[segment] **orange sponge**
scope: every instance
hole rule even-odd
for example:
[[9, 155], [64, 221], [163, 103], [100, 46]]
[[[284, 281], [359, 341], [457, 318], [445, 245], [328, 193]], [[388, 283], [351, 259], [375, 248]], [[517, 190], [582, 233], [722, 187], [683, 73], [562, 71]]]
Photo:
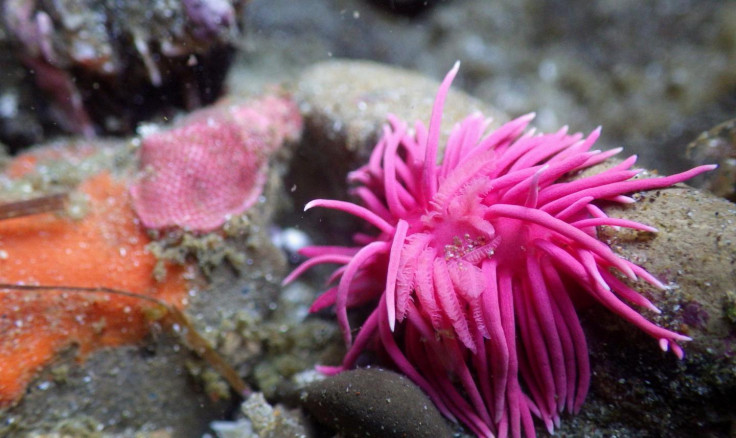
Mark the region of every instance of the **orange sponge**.
[[[157, 260], [145, 247], [150, 241], [131, 208], [127, 186], [116, 180], [106, 171], [83, 182], [79, 188], [89, 198], [89, 211], [81, 221], [49, 213], [0, 221], [0, 282], [17, 284], [107, 287], [153, 296], [177, 307], [185, 302], [188, 287], [184, 267], [169, 267], [165, 282], [155, 282], [152, 273]], [[143, 310], [152, 304], [137, 299], [109, 294], [78, 294], [61, 291], [46, 293], [23, 291], [1, 291], [0, 299], [0, 407], [7, 406], [18, 400], [37, 371], [52, 360], [58, 352], [73, 345], [77, 345], [80, 359], [97, 348], [137, 342], [147, 334], [149, 326]]]

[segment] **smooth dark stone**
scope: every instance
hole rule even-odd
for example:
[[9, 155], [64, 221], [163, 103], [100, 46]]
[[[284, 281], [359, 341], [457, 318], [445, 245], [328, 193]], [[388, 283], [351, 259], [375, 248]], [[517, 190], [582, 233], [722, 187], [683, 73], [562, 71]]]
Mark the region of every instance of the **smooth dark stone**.
[[356, 437], [370, 437], [435, 438], [452, 436], [452, 432], [447, 422], [424, 392], [407, 378], [391, 371], [375, 368], [366, 368], [347, 371], [320, 381], [309, 384], [302, 392], [300, 402], [317, 420], [337, 430], [347, 438]]

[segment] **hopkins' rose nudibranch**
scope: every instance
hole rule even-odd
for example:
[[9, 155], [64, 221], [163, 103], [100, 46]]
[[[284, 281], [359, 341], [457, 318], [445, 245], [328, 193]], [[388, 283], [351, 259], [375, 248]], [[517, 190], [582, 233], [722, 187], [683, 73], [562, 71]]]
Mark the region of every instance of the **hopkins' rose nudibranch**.
[[[654, 305], [620, 278], [640, 279], [662, 290], [664, 285], [644, 269], [619, 256], [597, 238], [597, 226], [615, 226], [656, 233], [653, 227], [628, 220], [608, 217], [599, 205], [606, 203], [633, 203], [630, 193], [671, 186], [715, 167], [702, 166], [668, 177], [635, 179], [634, 155], [595, 174], [573, 179], [579, 172], [603, 162], [622, 150], [590, 151], [601, 130], [584, 137], [561, 130], [553, 134], [538, 134], [526, 129], [533, 116], [522, 116], [487, 134], [488, 121], [479, 114], [473, 114], [454, 127], [438, 165], [439, 135], [444, 100], [460, 64], [456, 64], [439, 87], [428, 129], [419, 121], [411, 132], [405, 124], [392, 116], [367, 164], [348, 175], [360, 204], [320, 199], [309, 202], [304, 210], [319, 207], [341, 210], [360, 218], [377, 228], [375, 233], [354, 235], [355, 247], [311, 246], [300, 251], [308, 259], [284, 280], [286, 284], [313, 266], [325, 263], [341, 264], [329, 281], [336, 283], [313, 303], [313, 312], [334, 305], [348, 351], [341, 366], [320, 368], [327, 373], [336, 373], [353, 366], [360, 352], [371, 345], [384, 350], [392, 364], [422, 388], [446, 417], [462, 422], [480, 437], [505, 436], [535, 436], [533, 417], [539, 417], [551, 434], [563, 411], [578, 412], [589, 388], [590, 372], [587, 344], [568, 289], [576, 287], [657, 340], [661, 348], [683, 358], [682, 343], [690, 338], [653, 324], [630, 306], [660, 312]], [[378, 303], [353, 340], [346, 309], [372, 302]]]

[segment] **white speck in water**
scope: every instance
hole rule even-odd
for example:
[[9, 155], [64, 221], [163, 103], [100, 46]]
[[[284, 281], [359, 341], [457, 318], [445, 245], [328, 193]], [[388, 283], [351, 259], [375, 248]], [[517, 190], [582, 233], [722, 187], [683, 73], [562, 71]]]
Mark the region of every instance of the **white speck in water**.
[[555, 62], [550, 60], [544, 60], [539, 64], [538, 69], [538, 74], [541, 79], [545, 82], [550, 83], [554, 82], [558, 77], [558, 70], [557, 66]]
[[360, 17], [360, 12], [356, 10], [353, 13], [353, 18], [355, 19], [359, 19]]
[[51, 382], [45, 381], [38, 384], [37, 387], [39, 390], [44, 391], [48, 390], [51, 386], [52, 385]]
[[18, 108], [18, 99], [16, 93], [4, 93], [0, 98], [0, 117], [7, 118], [11, 118], [16, 116]]
[[5, 260], [7, 260], [9, 257], [8, 252], [4, 250], [0, 250], [0, 259]]
[[150, 123], [152, 124], [143, 124], [139, 126], [136, 130], [137, 134], [142, 137], [145, 137], [152, 134], [157, 132], [160, 131], [160, 127], [155, 124]]
[[[210, 423], [210, 427], [216, 432], [216, 436], [224, 438], [227, 437], [239, 437], [258, 436], [253, 433], [253, 427], [251, 421], [245, 419], [241, 419], [233, 422], [229, 421], [215, 421]], [[207, 436], [210, 434], [206, 434], [202, 436]]]
[[273, 234], [271, 240], [276, 247], [291, 253], [295, 253], [302, 248], [311, 244], [311, 241], [306, 233], [295, 228], [287, 228]]

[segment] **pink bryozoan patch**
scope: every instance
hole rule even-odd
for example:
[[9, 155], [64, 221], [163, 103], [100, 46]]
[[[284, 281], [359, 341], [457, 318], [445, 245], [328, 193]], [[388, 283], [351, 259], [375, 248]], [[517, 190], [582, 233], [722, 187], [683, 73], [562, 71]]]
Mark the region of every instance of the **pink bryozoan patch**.
[[266, 181], [269, 157], [286, 141], [296, 139], [301, 131], [302, 120], [296, 105], [291, 99], [273, 96], [267, 96], [236, 104], [223, 104], [194, 112], [172, 128], [143, 137], [140, 158], [142, 171], [131, 190], [134, 209], [145, 227], [155, 229], [178, 227], [198, 232], [209, 232], [222, 226], [230, 216], [241, 214], [256, 202]]
[[[361, 205], [335, 200], [313, 200], [304, 208], [322, 207], [344, 211], [365, 220], [379, 230], [375, 235], [355, 234], [356, 247], [314, 246], [301, 250], [309, 259], [284, 280], [286, 284], [314, 265], [326, 263], [342, 264], [329, 279], [335, 284], [314, 302], [312, 311], [334, 305], [348, 351], [341, 366], [320, 368], [327, 373], [336, 373], [353, 366], [360, 352], [371, 345], [384, 350], [395, 366], [424, 390], [448, 418], [461, 421], [480, 437], [519, 435], [535, 436], [533, 416], [539, 417], [551, 434], [565, 410], [574, 413], [580, 409], [589, 388], [590, 374], [587, 344], [567, 288], [576, 287], [659, 341], [660, 348], [684, 356], [678, 343], [691, 339], [653, 324], [628, 305], [659, 311], [651, 302], [624, 283], [615, 272], [631, 279], [639, 278], [662, 290], [664, 285], [642, 268], [618, 256], [595, 236], [597, 226], [613, 226], [655, 232], [655, 228], [632, 221], [608, 217], [596, 204], [635, 202], [625, 194], [670, 186], [715, 167], [704, 165], [670, 177], [634, 179], [633, 156], [597, 174], [573, 180], [566, 178], [615, 156], [621, 150], [589, 151], [599, 134], [598, 129], [585, 138], [580, 134], [568, 135], [565, 129], [553, 134], [538, 134], [525, 130], [532, 117], [522, 116], [487, 134], [488, 121], [476, 113], [456, 126], [449, 137], [441, 164], [437, 164], [440, 121], [446, 95], [459, 66], [455, 66], [441, 83], [428, 127], [417, 121], [413, 132], [393, 116], [366, 165], [348, 175]], [[375, 301], [379, 302], [353, 340], [346, 309]]]

